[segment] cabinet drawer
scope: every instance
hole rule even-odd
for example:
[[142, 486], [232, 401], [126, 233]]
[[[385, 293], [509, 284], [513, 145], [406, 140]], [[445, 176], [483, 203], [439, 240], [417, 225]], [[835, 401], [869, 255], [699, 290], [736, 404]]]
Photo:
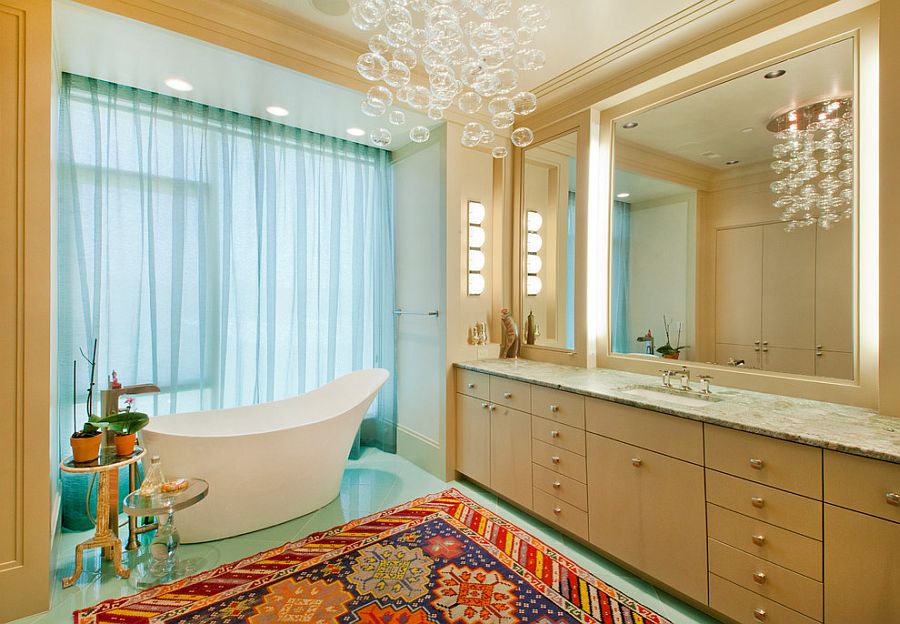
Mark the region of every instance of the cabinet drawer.
[[532, 455], [534, 463], [571, 478], [582, 483], [586, 483], [586, 462], [585, 457], [564, 449], [558, 448], [539, 440], [532, 440]]
[[714, 574], [709, 574], [709, 603], [711, 608], [724, 614], [740, 624], [759, 624], [763, 622], [767, 624], [816, 624], [816, 620], [807, 617], [772, 600], [743, 588]]
[[558, 498], [580, 509], [587, 511], [587, 488], [585, 484], [536, 464], [533, 464], [533, 479], [534, 487]]
[[722, 427], [705, 425], [706, 445], [706, 466], [716, 470], [820, 500], [822, 496], [822, 458], [821, 449], [795, 443]]
[[588, 536], [588, 521], [586, 512], [539, 489], [534, 489], [533, 498], [534, 511], [539, 515], [551, 521], [567, 531], [586, 540]]
[[818, 540], [822, 540], [822, 503], [818, 501], [711, 470], [706, 469], [707, 500], [719, 506], [796, 532]]
[[694, 463], [703, 465], [703, 431], [701, 423], [669, 415], [593, 398], [587, 398], [585, 406], [585, 421], [587, 431]]
[[824, 476], [825, 500], [832, 504], [855, 510], [895, 522], [900, 522], [900, 464], [896, 464], [832, 451], [826, 451], [824, 461]]
[[532, 416], [531, 428], [534, 439], [540, 440], [557, 447], [565, 449], [581, 455], [585, 455], [585, 433], [583, 429], [579, 429], [543, 418], [536, 416]]
[[490, 380], [490, 396], [492, 402], [524, 412], [530, 412], [531, 408], [531, 387], [528, 383], [492, 376]]
[[535, 385], [532, 389], [532, 406], [531, 413], [558, 422], [580, 429], [584, 429], [585, 398], [577, 394]]
[[486, 400], [490, 400], [490, 389], [489, 382], [490, 378], [488, 374], [462, 369], [457, 369], [456, 374], [457, 392], [466, 395]]
[[748, 590], [771, 599], [812, 618], [821, 621], [823, 617], [823, 584], [807, 577], [714, 540], [710, 539], [708, 543], [709, 561], [709, 571]]
[[823, 553], [822, 542], [798, 534], [711, 504], [707, 504], [708, 537], [794, 571], [817, 581], [822, 581]]

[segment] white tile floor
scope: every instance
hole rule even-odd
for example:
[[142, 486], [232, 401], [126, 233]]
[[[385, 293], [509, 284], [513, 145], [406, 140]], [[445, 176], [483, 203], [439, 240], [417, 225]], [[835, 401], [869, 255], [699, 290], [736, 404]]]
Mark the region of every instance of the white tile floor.
[[[466, 481], [443, 482], [400, 457], [365, 448], [362, 459], [350, 462], [346, 471], [340, 497], [327, 506], [311, 514], [270, 528], [233, 538], [203, 544], [182, 546], [179, 550], [180, 558], [202, 558], [205, 569], [227, 563], [344, 523], [349, 520], [376, 512], [427, 494], [453, 487], [523, 528], [583, 566], [601, 579], [678, 624], [711, 624], [715, 620], [656, 588], [627, 571], [559, 533], [550, 527], [510, 506], [490, 493]], [[43, 624], [71, 622], [73, 611], [107, 599], [134, 593], [138, 590], [114, 575], [109, 562], [102, 561], [96, 549], [85, 554], [85, 572], [73, 587], [62, 590], [59, 579], [71, 573], [74, 563], [74, 545], [88, 537], [88, 533], [66, 533], [59, 544], [51, 611], [16, 621], [12, 624]]]

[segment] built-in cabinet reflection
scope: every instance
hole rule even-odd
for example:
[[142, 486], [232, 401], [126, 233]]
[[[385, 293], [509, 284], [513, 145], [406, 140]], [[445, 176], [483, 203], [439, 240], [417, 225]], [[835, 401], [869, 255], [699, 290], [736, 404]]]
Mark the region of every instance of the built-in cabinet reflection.
[[854, 88], [853, 44], [848, 39], [616, 121], [611, 229], [611, 344], [613, 352], [704, 362], [785, 373], [845, 379], [854, 379], [856, 284]]

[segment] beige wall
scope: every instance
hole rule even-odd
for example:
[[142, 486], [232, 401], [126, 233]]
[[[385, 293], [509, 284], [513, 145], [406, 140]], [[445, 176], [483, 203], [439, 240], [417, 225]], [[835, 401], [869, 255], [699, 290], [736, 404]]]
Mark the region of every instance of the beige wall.
[[51, 286], [50, 148], [51, 142], [51, 4], [49, 0], [0, 0], [0, 120], [0, 248], [0, 325], [5, 329], [0, 336], [0, 597], [0, 622], [46, 609], [49, 603], [51, 482], [55, 479], [48, 450], [51, 442], [50, 426]]

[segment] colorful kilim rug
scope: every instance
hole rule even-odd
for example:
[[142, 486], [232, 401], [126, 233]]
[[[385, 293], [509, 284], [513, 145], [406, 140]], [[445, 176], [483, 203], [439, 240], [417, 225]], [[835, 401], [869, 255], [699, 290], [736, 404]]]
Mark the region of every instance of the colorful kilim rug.
[[667, 620], [609, 586], [524, 531], [452, 489], [408, 503], [213, 570], [75, 612], [75, 624], [113, 623], [126, 624], [295, 624], [299, 623], [420, 624], [562, 624], [566, 623], [641, 624], [670, 624]]

